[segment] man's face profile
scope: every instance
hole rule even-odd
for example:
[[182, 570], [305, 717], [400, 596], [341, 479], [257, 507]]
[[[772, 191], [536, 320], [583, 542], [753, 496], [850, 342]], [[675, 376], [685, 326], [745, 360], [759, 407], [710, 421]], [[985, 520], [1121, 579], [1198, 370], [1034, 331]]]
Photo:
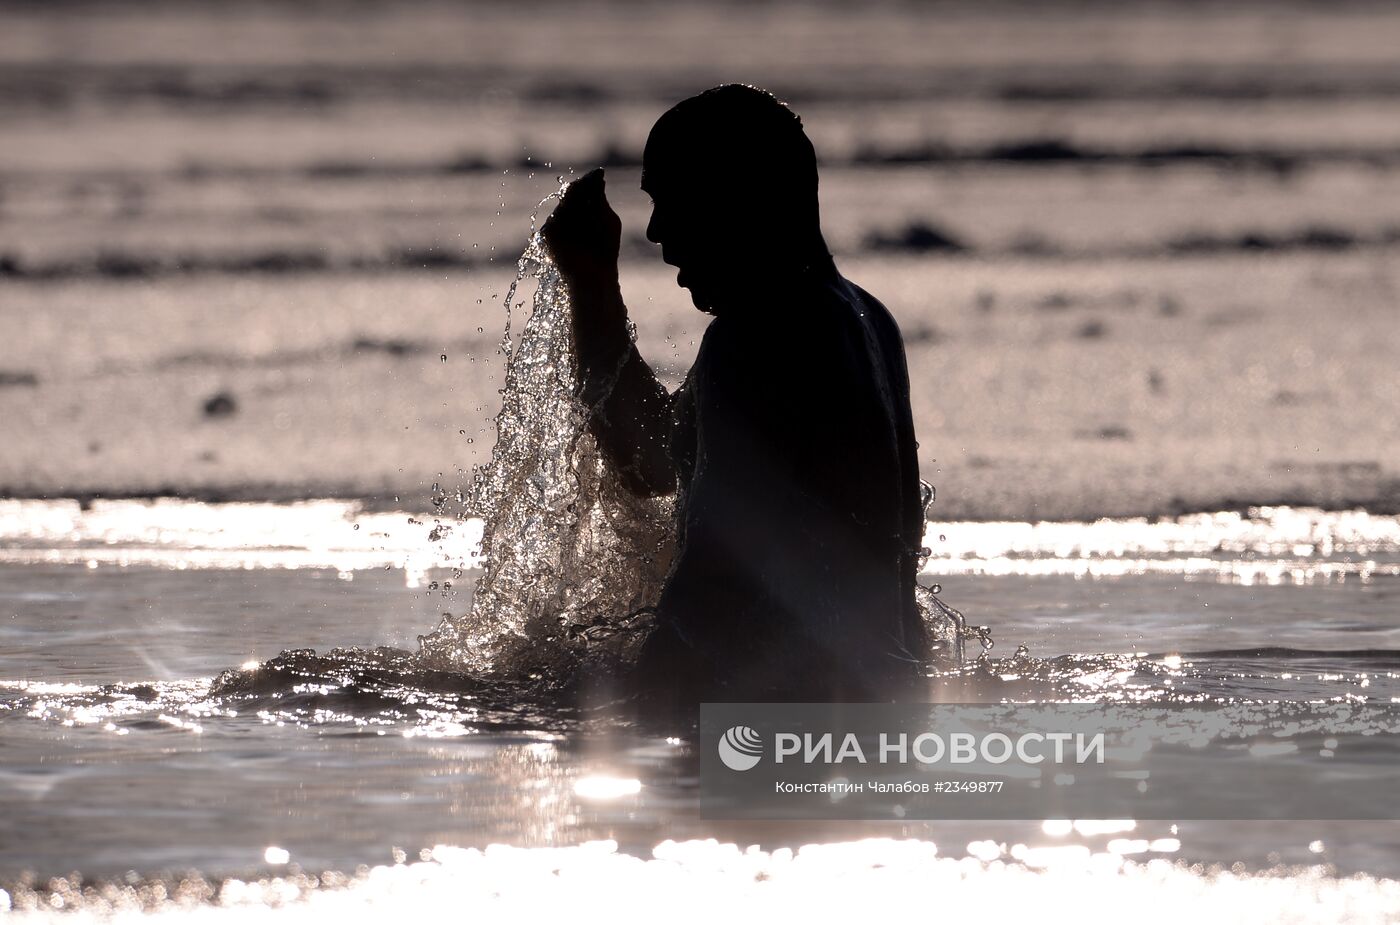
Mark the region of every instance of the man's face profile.
[[815, 154], [796, 114], [769, 94], [751, 87], [730, 84], [681, 102], [660, 117], [650, 133], [643, 154], [642, 186], [654, 204], [646, 238], [662, 247], [663, 261], [678, 268], [678, 284], [690, 291], [695, 307], [712, 314], [774, 297], [770, 284], [830, 257], [820, 232]]
[[647, 240], [662, 247], [662, 261], [677, 268], [677, 284], [690, 291], [694, 305], [703, 312], [713, 309], [718, 281], [715, 254], [723, 237], [713, 220], [714, 196], [697, 195], [698, 185], [689, 185], [679, 182], [674, 169], [659, 173], [654, 167], [644, 168], [641, 187], [652, 199], [652, 212], [646, 231]]
[[651, 199], [652, 211], [646, 230], [646, 239], [661, 246], [663, 262], [677, 268], [677, 284], [690, 291], [693, 304], [701, 311], [713, 313], [720, 302], [738, 296], [762, 272], [765, 236], [776, 233], [770, 226], [773, 216], [763, 214], [757, 195], [737, 195], [735, 190], [718, 183], [701, 168], [687, 165], [657, 169], [649, 143], [640, 185]]

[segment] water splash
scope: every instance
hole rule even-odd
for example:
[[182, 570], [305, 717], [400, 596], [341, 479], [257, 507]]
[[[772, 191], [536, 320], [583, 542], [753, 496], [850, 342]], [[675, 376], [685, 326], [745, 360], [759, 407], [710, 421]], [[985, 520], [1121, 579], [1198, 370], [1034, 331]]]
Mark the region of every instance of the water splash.
[[[502, 407], [495, 420], [496, 439], [489, 462], [475, 472], [463, 503], [484, 520], [480, 551], [484, 564], [468, 614], [446, 617], [435, 631], [420, 638], [422, 660], [429, 665], [462, 669], [478, 675], [524, 675], [547, 681], [567, 679], [585, 666], [617, 669], [633, 656], [651, 623], [648, 608], [659, 596], [674, 551], [673, 497], [639, 498], [627, 490], [588, 430], [589, 409], [579, 400], [570, 304], [566, 288], [539, 235], [533, 234], [518, 264], [516, 279], [507, 293], [507, 328], [502, 348], [507, 360]], [[518, 287], [528, 276], [537, 282], [531, 312], [516, 343], [512, 343], [509, 314]]]

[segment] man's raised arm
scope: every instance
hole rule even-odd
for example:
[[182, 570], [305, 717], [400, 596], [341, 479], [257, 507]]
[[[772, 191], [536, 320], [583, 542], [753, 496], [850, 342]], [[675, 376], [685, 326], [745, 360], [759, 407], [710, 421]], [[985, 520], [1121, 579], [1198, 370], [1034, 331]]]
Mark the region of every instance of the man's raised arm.
[[541, 231], [568, 288], [573, 310], [573, 330], [579, 366], [580, 397], [593, 411], [589, 425], [604, 452], [620, 472], [629, 489], [643, 497], [668, 493], [675, 489], [675, 475], [666, 444], [671, 422], [669, 395], [638, 352], [629, 334], [626, 308], [621, 295], [617, 269], [621, 224], [605, 198], [603, 171], [598, 168], [571, 184]]

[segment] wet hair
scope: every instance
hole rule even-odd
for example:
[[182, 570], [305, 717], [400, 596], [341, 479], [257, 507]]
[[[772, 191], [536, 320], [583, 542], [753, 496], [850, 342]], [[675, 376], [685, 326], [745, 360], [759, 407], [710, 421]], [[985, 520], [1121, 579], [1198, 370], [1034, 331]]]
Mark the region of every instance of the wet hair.
[[798, 115], [771, 93], [753, 86], [733, 84], [713, 88], [679, 103], [659, 118], [647, 141], [643, 171], [667, 185], [680, 175], [695, 195], [721, 204], [739, 221], [760, 210], [765, 223], [785, 225], [788, 232], [819, 234], [818, 179], [815, 152]]

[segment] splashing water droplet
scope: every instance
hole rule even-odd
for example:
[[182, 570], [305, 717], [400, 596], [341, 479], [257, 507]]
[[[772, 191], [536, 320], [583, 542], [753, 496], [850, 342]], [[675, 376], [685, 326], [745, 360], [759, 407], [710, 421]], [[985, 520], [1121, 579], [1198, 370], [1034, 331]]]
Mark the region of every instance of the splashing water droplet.
[[[648, 608], [657, 601], [674, 549], [673, 498], [636, 498], [602, 456], [587, 426], [589, 411], [578, 401], [571, 312], [567, 291], [538, 234], [533, 235], [518, 265], [516, 278], [505, 295], [507, 318], [500, 349], [506, 360], [502, 407], [496, 418], [496, 441], [489, 461], [476, 470], [464, 495], [467, 509], [485, 520], [481, 548], [485, 561], [467, 615], [444, 618], [436, 630], [420, 638], [420, 658], [430, 664], [478, 673], [541, 678], [547, 683], [564, 683], [586, 666], [619, 667], [634, 656], [651, 623]], [[510, 329], [517, 288], [529, 276], [537, 283], [531, 310], [515, 343]]]

